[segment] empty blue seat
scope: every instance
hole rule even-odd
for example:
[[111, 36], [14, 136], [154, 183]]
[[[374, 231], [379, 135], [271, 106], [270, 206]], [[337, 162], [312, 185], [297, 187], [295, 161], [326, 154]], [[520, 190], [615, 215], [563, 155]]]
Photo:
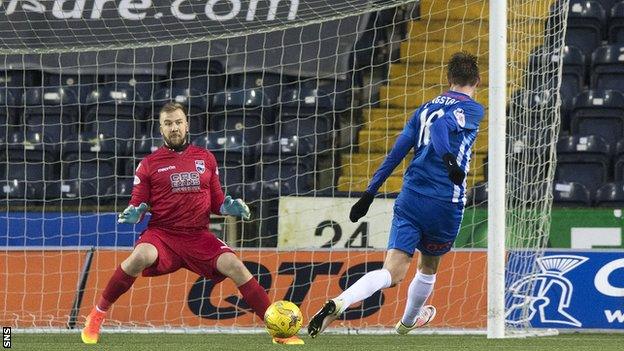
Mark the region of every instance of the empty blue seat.
[[600, 136], [578, 136], [574, 135], [560, 138], [557, 144], [557, 167], [555, 176], [556, 182], [574, 182], [583, 184], [591, 193], [601, 184], [607, 181], [610, 167], [610, 149], [608, 144]]
[[263, 139], [262, 145], [258, 145], [258, 149], [257, 153], [261, 155], [261, 162], [257, 163], [256, 170], [257, 179], [270, 182], [279, 181], [283, 186], [283, 191], [293, 191], [285, 194], [304, 194], [310, 191], [315, 184], [316, 158], [314, 154], [314, 146], [308, 139], [300, 139], [296, 136], [289, 138], [277, 138], [273, 136], [268, 136]]
[[591, 77], [591, 83], [590, 88], [598, 90], [617, 90], [621, 92], [624, 91], [624, 84], [622, 81], [624, 78], [624, 66], [621, 60], [622, 50], [624, 50], [624, 43], [621, 44], [607, 45], [597, 48], [592, 54]]
[[620, 139], [617, 143], [615, 148], [614, 159], [614, 181], [624, 181], [624, 139]]
[[280, 97], [280, 113], [279, 136], [287, 138], [297, 135], [300, 139], [309, 138], [316, 146], [319, 151], [326, 150], [332, 148], [335, 142], [334, 130], [339, 118], [339, 111], [342, 107], [343, 102], [337, 103], [335, 87], [326, 82], [312, 81], [308, 80], [291, 85], [285, 88]]
[[596, 206], [605, 207], [624, 207], [624, 182], [611, 182], [602, 185], [598, 188], [594, 197], [594, 202]]
[[586, 135], [597, 135], [603, 137], [608, 144], [614, 144], [619, 140], [624, 137], [624, 95], [618, 91], [612, 90], [600, 91], [602, 90], [589, 90], [580, 94], [575, 98], [572, 113], [571, 130], [573, 134]]
[[167, 102], [176, 102], [184, 105], [187, 110], [189, 125], [189, 132], [192, 138], [202, 133], [207, 133], [208, 112], [209, 108], [207, 98], [207, 94], [194, 90], [174, 86], [173, 88], [167, 88], [157, 91], [154, 98], [154, 110], [152, 114], [153, 119], [158, 120], [160, 110]]
[[243, 133], [239, 131], [231, 131], [222, 132], [211, 132], [204, 135], [201, 135], [193, 140], [194, 145], [208, 149], [214, 155], [218, 165], [221, 184], [229, 188], [238, 184], [243, 184], [249, 180], [247, 176], [247, 169], [248, 163], [253, 157], [253, 150], [245, 145]]
[[140, 134], [144, 133], [144, 128], [146, 113], [143, 96], [129, 86], [122, 86], [106, 85], [92, 92], [87, 101], [87, 110], [85, 118], [85, 130], [101, 133], [125, 140], [129, 140]]
[[0, 70], [0, 86], [4, 87], [15, 88], [34, 87], [41, 86], [41, 71], [33, 70]]
[[566, 206], [579, 207], [590, 206], [591, 202], [590, 193], [586, 187], [582, 184], [573, 182], [556, 182], [553, 186], [553, 203], [560, 206]]
[[151, 99], [156, 91], [160, 89], [160, 84], [164, 82], [165, 78], [157, 75], [150, 72], [144, 71], [139, 72], [139, 68], [135, 73], [125, 73], [105, 74], [103, 77], [105, 85], [110, 85], [116, 87], [113, 89], [118, 90], [132, 89], [142, 96], [146, 101]]
[[583, 52], [586, 57], [589, 57], [595, 48], [599, 46], [604, 36], [606, 25], [606, 13], [600, 3], [594, 1], [578, 0], [571, 0], [569, 6], [568, 19], [565, 40], [566, 45], [578, 47]]
[[116, 158], [117, 146], [112, 138], [107, 138], [103, 135], [92, 132], [84, 132], [77, 136], [73, 136], [63, 144], [62, 167], [62, 171], [63, 179], [70, 180], [91, 181], [100, 195], [104, 195], [109, 186], [114, 183], [116, 171]]
[[0, 87], [0, 144], [4, 143], [9, 135], [13, 133], [18, 124], [16, 116], [17, 114], [17, 101], [13, 92], [9, 89], [5, 87]]
[[217, 61], [193, 59], [193, 60], [174, 61], [170, 66], [171, 78], [173, 87], [184, 89], [190, 89], [198, 91], [203, 95], [210, 94], [224, 89], [225, 74], [221, 64]]
[[145, 156], [150, 154], [155, 151], [159, 148], [164, 145], [164, 141], [161, 136], [156, 137], [147, 134], [143, 134], [127, 142], [126, 150], [125, 154], [131, 156], [139, 158], [143, 158]]
[[78, 118], [78, 102], [73, 92], [62, 88], [31, 88], [26, 90], [24, 97], [24, 120], [27, 131], [42, 134], [45, 139], [51, 143], [58, 144], [70, 135], [75, 134], [78, 130], [79, 123]]
[[121, 178], [117, 180], [117, 182], [109, 187], [106, 192], [106, 196], [110, 202], [117, 200], [116, 201], [120, 203], [127, 203], [130, 199], [132, 194], [133, 184], [133, 178], [132, 177], [128, 178]]
[[98, 205], [100, 197], [105, 195], [106, 191], [98, 191], [98, 184], [90, 180], [72, 179], [70, 180], [64, 180], [61, 184], [61, 193], [60, 191], [61, 204], [74, 206], [81, 205]]
[[274, 102], [265, 96], [261, 90], [255, 89], [239, 89], [216, 93], [213, 100], [210, 126], [213, 131], [242, 131], [244, 136], [244, 140], [247, 145], [253, 145], [259, 142], [264, 134], [273, 134], [273, 130], [275, 119]]
[[619, 2], [612, 7], [610, 13], [609, 17], [608, 32], [608, 39], [610, 43], [624, 43], [624, 2]]
[[282, 86], [282, 78], [281, 74], [264, 71], [246, 71], [241, 73], [233, 73], [228, 76], [226, 89], [231, 91], [251, 89], [250, 90], [260, 91], [266, 99], [273, 102], [277, 102]]
[[86, 103], [87, 98], [91, 93], [92, 91], [97, 89], [98, 80], [98, 76], [91, 74], [82, 74], [51, 72], [44, 72], [43, 78], [44, 80], [44, 86], [51, 88], [61, 88], [72, 91], [76, 96], [79, 102], [82, 104]]

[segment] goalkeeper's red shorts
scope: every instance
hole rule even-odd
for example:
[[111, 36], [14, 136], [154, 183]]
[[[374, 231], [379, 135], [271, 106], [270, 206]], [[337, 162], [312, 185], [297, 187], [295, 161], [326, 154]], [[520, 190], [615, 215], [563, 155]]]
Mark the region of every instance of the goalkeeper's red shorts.
[[188, 232], [182, 232], [166, 230], [159, 228], [147, 228], [142, 233], [135, 244], [135, 246], [141, 243], [148, 243], [154, 245], [158, 252], [158, 257], [152, 266], [145, 269], [142, 273], [143, 276], [156, 276], [175, 272], [181, 268], [185, 268], [217, 283], [227, 278], [219, 272], [216, 267], [217, 258], [222, 254], [228, 252], [233, 252], [231, 248], [208, 230], [204, 229]]

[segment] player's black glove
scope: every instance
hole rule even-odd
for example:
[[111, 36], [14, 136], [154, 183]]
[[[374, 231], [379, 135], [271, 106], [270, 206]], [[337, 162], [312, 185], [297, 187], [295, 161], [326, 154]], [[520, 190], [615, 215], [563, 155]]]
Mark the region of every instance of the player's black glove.
[[349, 217], [352, 222], [354, 223], [364, 216], [365, 216], [368, 210], [374, 199], [374, 195], [367, 192], [364, 192], [360, 199], [352, 206]]
[[448, 172], [449, 179], [456, 185], [460, 185], [463, 183], [465, 176], [465, 172], [457, 165], [454, 154], [448, 153], [443, 156], [443, 160]]

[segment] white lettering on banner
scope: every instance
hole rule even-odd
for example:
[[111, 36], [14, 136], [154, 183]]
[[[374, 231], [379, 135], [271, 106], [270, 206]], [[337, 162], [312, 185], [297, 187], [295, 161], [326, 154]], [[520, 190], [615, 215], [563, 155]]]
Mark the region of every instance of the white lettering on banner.
[[141, 20], [145, 18], [147, 14], [146, 12], [138, 12], [136, 13], [132, 11], [145, 10], [152, 6], [151, 0], [122, 0], [118, 7], [118, 11], [121, 16], [126, 19], [135, 20]]
[[[270, 6], [269, 11], [267, 16], [267, 20], [270, 21], [275, 20], [277, 12], [277, 8], [281, 0], [270, 0]], [[246, 21], [253, 21], [255, 16], [258, 0], [250, 0], [249, 7], [247, 12]], [[298, 9], [299, 4], [299, 0], [291, 0], [290, 3], [291, 3], [287, 19], [290, 20], [295, 20]]]
[[358, 198], [326, 198], [290, 197], [279, 198], [278, 244], [278, 248], [290, 249], [313, 248], [373, 248], [386, 249], [393, 212], [394, 199], [375, 199], [366, 216], [357, 223], [352, 223], [348, 217], [351, 206], [356, 202]]
[[179, 19], [184, 20], [193, 20], [196, 18], [196, 14], [194, 13], [187, 14], [182, 12], [180, 9], [180, 4], [187, 0], [175, 0], [171, 5], [171, 11], [173, 15]]
[[91, 14], [90, 18], [93, 19], [100, 19], [102, 15], [105, 3], [110, 2], [112, 1], [113, 3], [116, 1], [112, 0], [95, 0]]
[[597, 272], [595, 277], [594, 282], [596, 289], [605, 295], [615, 297], [624, 297], [624, 286], [618, 287], [614, 286], [609, 282], [609, 278], [610, 274], [619, 269], [624, 269], [624, 258], [613, 261], [605, 265]]
[[590, 249], [597, 246], [608, 246], [621, 247], [622, 243], [622, 237], [621, 228], [617, 227], [610, 228], [610, 227], [605, 228], [589, 227], [573, 227], [570, 232], [571, 238], [571, 248], [576, 249]]
[[73, 18], [78, 19], [82, 18], [82, 16], [85, 5], [86, 0], [75, 0], [73, 8], [69, 11], [64, 10], [63, 7], [68, 0], [55, 0], [53, 7], [52, 12], [55, 17], [60, 19]]
[[[103, 11], [108, 2], [110, 7], [115, 6], [120, 17], [126, 20], [144, 20], [153, 6], [153, 0], [122, 0], [117, 4], [117, 0], [94, 0], [89, 14], [89, 10], [86, 11], [89, 19], [102, 19]], [[206, 0], [203, 13], [211, 20], [216, 21], [228, 21], [238, 16], [244, 4], [242, 0]], [[87, 5], [87, 0], [54, 0], [52, 7], [52, 15], [59, 19], [82, 19]], [[47, 10], [42, 1], [31, 0], [19, 0], [10, 0], [6, 6], [5, 16], [15, 14], [20, 4], [22, 12], [31, 12], [44, 14]], [[299, 0], [268, 0], [269, 4], [266, 20], [271, 21], [276, 20], [278, 8], [283, 1], [289, 7], [286, 19], [291, 21], [297, 18]], [[170, 8], [171, 15], [182, 21], [191, 21], [197, 19], [197, 13], [191, 11], [186, 13], [179, 8], [188, 0], [176, 0], [171, 3]], [[245, 20], [250, 21], [256, 20], [257, 8], [260, 0], [249, 0]], [[230, 9], [228, 13], [217, 14], [213, 8], [220, 2], [229, 3]], [[161, 12], [154, 14], [154, 18], [160, 18], [165, 14]]]
[[[229, 20], [235, 17], [240, 12], [241, 6], [240, 0], [209, 0], [206, 4], [205, 9], [205, 13], [207, 17], [211, 20], [220, 21], [224, 21]], [[226, 1], [230, 3], [232, 7], [229, 14], [222, 15], [217, 15], [214, 11], [214, 6], [220, 1]]]
[[624, 313], [620, 310], [610, 311], [612, 310], [606, 310], [604, 311], [606, 319], [609, 323], [613, 323], [617, 320], [618, 323], [624, 323]]

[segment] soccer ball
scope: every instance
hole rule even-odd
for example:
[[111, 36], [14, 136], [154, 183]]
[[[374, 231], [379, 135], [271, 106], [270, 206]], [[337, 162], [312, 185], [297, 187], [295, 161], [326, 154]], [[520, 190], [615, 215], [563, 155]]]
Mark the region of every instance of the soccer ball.
[[270, 305], [268, 309], [266, 310], [264, 319], [266, 328], [269, 334], [274, 337], [283, 338], [287, 338], [296, 334], [302, 326], [303, 318], [301, 311], [295, 304], [289, 301], [277, 301]]

